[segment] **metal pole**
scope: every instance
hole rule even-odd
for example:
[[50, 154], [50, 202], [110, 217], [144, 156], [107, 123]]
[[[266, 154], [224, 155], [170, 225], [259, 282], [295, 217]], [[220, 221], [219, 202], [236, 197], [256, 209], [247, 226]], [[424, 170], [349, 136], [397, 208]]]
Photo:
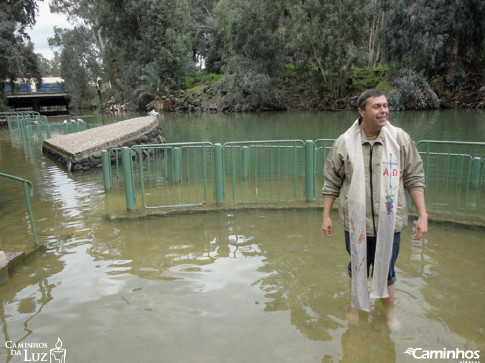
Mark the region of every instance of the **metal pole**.
[[479, 157], [474, 157], [471, 162], [471, 176], [470, 183], [472, 188], [476, 188], [480, 185], [482, 172], [481, 171], [481, 158]]
[[305, 143], [305, 189], [306, 201], [310, 202], [311, 201], [315, 200], [314, 172], [314, 161], [313, 163], [314, 144], [312, 140], [306, 140]]
[[36, 247], [38, 246], [38, 242], [34, 220], [30, 199], [33, 195], [33, 188], [31, 184], [29, 185], [31, 186], [30, 195], [29, 194], [28, 187], [27, 185], [31, 182], [24, 181], [23, 184], [25, 196], [26, 199], [29, 216], [30, 222], [31, 224], [34, 241]]
[[247, 178], [249, 174], [249, 147], [247, 146], [243, 146], [241, 150], [242, 150], [242, 176], [243, 178]]
[[224, 175], [223, 166], [223, 149], [221, 143], [215, 143], [214, 146], [214, 152], [215, 174], [215, 194], [216, 204], [219, 205], [223, 203], [224, 199], [224, 184], [223, 173]]
[[122, 157], [122, 165], [124, 178], [125, 188], [125, 192], [127, 211], [132, 213], [134, 210], [135, 202], [135, 198], [133, 184], [132, 157], [131, 149], [127, 147], [123, 147], [121, 151]]
[[173, 149], [173, 161], [174, 165], [173, 180], [174, 183], [179, 183], [181, 180], [181, 150], [178, 146]]
[[106, 150], [102, 150], [102, 164], [103, 168], [104, 183], [105, 191], [108, 191], [112, 189], [112, 182], [111, 163], [110, 152]]

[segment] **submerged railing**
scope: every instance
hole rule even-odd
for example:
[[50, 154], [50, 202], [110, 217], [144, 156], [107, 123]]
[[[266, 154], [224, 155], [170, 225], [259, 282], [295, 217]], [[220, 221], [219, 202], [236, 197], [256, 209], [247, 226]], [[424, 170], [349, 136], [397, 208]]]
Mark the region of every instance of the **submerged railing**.
[[32, 230], [33, 237], [35, 246], [38, 246], [38, 242], [35, 225], [34, 218], [31, 205], [30, 198], [33, 197], [33, 187], [32, 183], [28, 180], [14, 176], [3, 173], [0, 173], [0, 177], [5, 177], [13, 180], [22, 182], [24, 191], [25, 200], [26, 200], [29, 217]]
[[[251, 141], [229, 142], [222, 145], [208, 142], [153, 145], [140, 145], [128, 148], [105, 151], [103, 160], [106, 191], [114, 187], [125, 187], [127, 206], [128, 211], [134, 210], [138, 197], [142, 200], [142, 206], [146, 209], [188, 207], [213, 203], [220, 205], [224, 203], [241, 204], [290, 202], [303, 201], [310, 202], [315, 200], [324, 181], [323, 169], [327, 154], [335, 140], [329, 139], [320, 139], [315, 141], [287, 140]], [[485, 208], [481, 205], [483, 190], [485, 143], [426, 141], [417, 142], [418, 149], [423, 159], [427, 181], [426, 200], [430, 212], [467, 216], [474, 215], [485, 217]], [[463, 149], [454, 152], [450, 147], [459, 147]], [[125, 158], [120, 158], [124, 152]]]
[[[306, 159], [312, 156], [305, 155], [305, 143], [300, 140], [281, 140], [277, 141], [260, 141], [228, 142], [223, 145], [223, 163], [225, 181], [230, 193], [232, 203], [238, 203], [295, 201], [303, 198], [308, 194], [309, 199], [314, 199], [314, 189], [313, 185], [306, 186], [304, 177], [306, 173], [307, 167], [304, 163]], [[313, 173], [313, 164], [307, 168], [311, 177]], [[309, 152], [313, 153], [313, 142]]]
[[60, 122], [54, 123], [49, 123], [46, 116], [41, 115], [35, 112], [20, 112], [6, 115], [6, 118], [10, 135], [16, 135], [23, 140], [30, 142], [36, 138], [39, 140], [48, 139], [56, 135], [64, 135], [82, 131], [97, 126], [89, 124], [80, 119], [74, 119], [70, 118]]
[[447, 214], [467, 216], [485, 216], [485, 206], [481, 203], [484, 199], [484, 191], [482, 186], [484, 178], [485, 142], [469, 142], [424, 140], [416, 143], [423, 160], [426, 178], [426, 201], [428, 211], [440, 214]]
[[[241, 204], [293, 202], [311, 202], [315, 200], [324, 182], [323, 169], [327, 154], [335, 140], [329, 139], [320, 139], [315, 141], [283, 140], [227, 142], [223, 145], [209, 143], [184, 143], [141, 146], [105, 151], [103, 160], [106, 191], [114, 187], [125, 187], [127, 208], [130, 212], [135, 209], [137, 199], [141, 198], [143, 207], [148, 209], [163, 208], [188, 207], [213, 203], [220, 205], [224, 203]], [[483, 194], [485, 143], [435, 141], [426, 140], [416, 143], [423, 160], [427, 182], [426, 199], [428, 210], [433, 213], [485, 217], [485, 208], [482, 204]], [[126, 157], [121, 161], [123, 152]]]
[[103, 168], [106, 191], [115, 186], [124, 185], [128, 210], [133, 210], [138, 198], [142, 200], [143, 207], [148, 209], [159, 208], [187, 207], [201, 205], [213, 202], [219, 206], [229, 199], [234, 203], [283, 202], [306, 200], [315, 200], [314, 169], [313, 155], [314, 151], [313, 141], [289, 140], [271, 141], [231, 142], [223, 145], [206, 142], [153, 145], [140, 145], [129, 148], [107, 150], [103, 151]]

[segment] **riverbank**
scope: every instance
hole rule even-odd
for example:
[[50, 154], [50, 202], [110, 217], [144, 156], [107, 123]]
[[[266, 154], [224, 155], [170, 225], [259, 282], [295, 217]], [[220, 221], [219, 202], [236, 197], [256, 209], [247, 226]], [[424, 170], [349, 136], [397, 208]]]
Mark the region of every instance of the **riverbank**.
[[[311, 92], [307, 89], [295, 90], [292, 84], [283, 84], [281, 90], [283, 95], [282, 100], [279, 104], [261, 106], [256, 108], [243, 103], [237, 103], [233, 105], [225, 105], [215, 86], [208, 83], [205, 83], [191, 89], [177, 91], [167, 95], [158, 97], [147, 105], [147, 109], [162, 112], [241, 112], [264, 111], [343, 111], [354, 110], [357, 99], [363, 89], [351, 88], [342, 96], [335, 96], [323, 92]], [[389, 95], [390, 107], [395, 110], [419, 110], [442, 108], [457, 108], [480, 109], [485, 108], [485, 86], [481, 77], [477, 75], [459, 91], [449, 94], [438, 81], [433, 83], [434, 87], [427, 92], [434, 101], [427, 100], [423, 89], [416, 89], [412, 96], [402, 97], [397, 90], [387, 87], [381, 89]]]
[[[202, 74], [186, 79], [184, 84], [174, 91], [160, 93], [154, 92], [145, 94], [142, 102], [139, 98], [137, 105], [117, 100], [110, 96], [100, 109], [97, 100], [91, 100], [89, 108], [113, 113], [120, 111], [135, 111], [140, 112], [154, 110], [161, 112], [193, 112], [212, 113], [221, 112], [230, 113], [272, 111], [344, 111], [355, 110], [355, 102], [363, 90], [376, 88], [386, 93], [391, 110], [421, 110], [454, 108], [481, 109], [485, 108], [485, 75], [482, 71], [470, 72], [466, 78], [467, 82], [455, 87], [448, 86], [444, 77], [437, 77], [428, 80], [412, 71], [403, 72], [392, 83], [386, 67], [376, 67], [368, 69], [356, 69], [348, 80], [344, 90], [331, 92], [313, 81], [311, 76], [302, 81], [301, 76], [288, 74], [275, 82], [275, 88], [244, 90], [232, 90], [224, 89], [224, 74]], [[268, 92], [274, 95], [270, 97], [263, 96]], [[259, 96], [253, 95], [258, 92]]]

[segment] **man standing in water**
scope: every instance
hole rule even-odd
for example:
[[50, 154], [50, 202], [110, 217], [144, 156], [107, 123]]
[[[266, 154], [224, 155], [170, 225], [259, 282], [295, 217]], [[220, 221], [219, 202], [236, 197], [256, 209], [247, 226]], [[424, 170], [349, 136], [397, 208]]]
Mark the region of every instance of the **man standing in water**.
[[387, 98], [382, 92], [372, 89], [362, 93], [357, 102], [358, 111], [360, 116], [349, 129], [336, 140], [329, 153], [324, 168], [325, 183], [322, 192], [324, 196], [324, 206], [322, 228], [327, 237], [334, 237], [333, 227], [330, 213], [335, 200], [339, 196], [339, 207], [340, 223], [344, 226], [346, 246], [351, 258], [348, 268], [351, 284], [351, 312], [348, 316], [349, 324], [357, 324], [359, 320], [359, 310], [369, 311], [369, 294], [367, 282], [372, 265], [372, 280], [370, 298], [380, 298], [385, 308], [388, 327], [392, 330], [399, 328], [399, 322], [395, 319], [393, 311], [394, 285], [396, 278], [394, 267], [399, 252], [400, 232], [407, 224], [408, 217], [404, 190], [408, 190], [418, 214], [418, 219], [415, 226], [414, 239], [421, 239], [427, 231], [428, 223], [424, 197], [425, 180], [422, 161], [412, 140], [402, 129], [392, 126], [387, 120], [389, 113]]

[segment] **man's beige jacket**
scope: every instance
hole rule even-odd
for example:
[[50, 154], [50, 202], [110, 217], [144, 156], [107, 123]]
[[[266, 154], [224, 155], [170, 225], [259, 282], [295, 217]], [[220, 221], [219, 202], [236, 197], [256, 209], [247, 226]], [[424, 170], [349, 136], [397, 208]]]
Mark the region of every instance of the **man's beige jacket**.
[[[406, 132], [398, 128], [397, 142], [400, 147], [400, 158], [401, 162], [398, 168], [400, 172], [400, 181], [396, 219], [395, 232], [399, 232], [407, 226], [408, 212], [405, 190], [409, 192], [416, 190], [424, 192], [425, 184], [425, 179], [422, 160], [414, 143]], [[328, 154], [324, 169], [325, 182], [322, 191], [324, 197], [338, 198], [339, 219], [345, 230], [349, 231], [348, 210], [347, 198], [353, 171], [346, 148], [344, 138], [342, 134], [335, 142]], [[366, 194], [366, 229], [367, 236], [377, 236], [379, 205], [380, 201], [381, 161], [384, 139], [381, 133], [376, 140], [369, 141], [361, 128], [361, 134], [364, 162]]]

